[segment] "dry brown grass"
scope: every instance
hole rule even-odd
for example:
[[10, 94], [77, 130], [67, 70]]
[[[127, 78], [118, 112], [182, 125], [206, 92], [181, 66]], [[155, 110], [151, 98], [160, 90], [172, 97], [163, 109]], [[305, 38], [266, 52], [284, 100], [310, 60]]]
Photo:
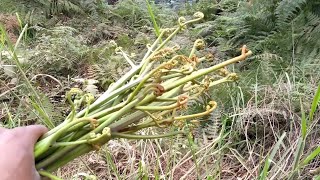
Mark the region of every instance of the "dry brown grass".
[[[182, 152], [170, 152], [170, 148], [168, 146], [164, 147], [164, 144], [170, 144], [167, 140], [153, 141], [130, 141], [121, 139], [123, 140], [115, 140], [110, 142], [98, 152], [93, 152], [75, 160], [59, 170], [56, 174], [62, 178], [68, 180], [74, 179], [76, 174], [82, 173], [93, 174], [99, 179], [129, 179], [127, 180], [141, 179], [141, 173], [139, 170], [141, 161], [145, 164], [144, 168], [148, 179], [155, 179], [156, 176], [162, 179], [166, 179], [163, 177], [171, 177], [171, 179], [177, 180], [182, 178], [187, 179], [197, 179], [196, 176], [195, 171], [188, 172], [194, 165], [190, 152], [185, 154], [179, 154]], [[106, 152], [110, 152], [113, 162], [107, 162]], [[173, 156], [176, 156], [176, 161], [171, 163]], [[112, 164], [116, 166], [116, 172], [112, 168]], [[120, 177], [118, 178], [117, 173]]]
[[[273, 150], [274, 146], [285, 131], [287, 135], [280, 148], [277, 152], [273, 160], [274, 164], [270, 168], [268, 179], [286, 179], [292, 171], [294, 158], [297, 148], [298, 140], [300, 136], [300, 128], [301, 116], [299, 100], [299, 95], [295, 86], [280, 79], [278, 84], [263, 87], [264, 96], [257, 106], [253, 97], [244, 107], [235, 107], [237, 113], [232, 115], [234, 122], [233, 131], [238, 132], [236, 136], [229, 136], [235, 138], [229, 140], [238, 145], [234, 145], [224, 154], [222, 165], [221, 179], [257, 179], [264, 165], [267, 155]], [[319, 142], [317, 137], [319, 133], [316, 129], [307, 140], [307, 145], [303, 154], [308, 154], [318, 146]], [[307, 166], [299, 176], [302, 179], [312, 179], [314, 172], [318, 172], [316, 168], [319, 164], [319, 160]], [[313, 96], [303, 96], [304, 109], [310, 109], [310, 105], [312, 101]], [[319, 116], [314, 120], [319, 122]], [[311, 89], [316, 89], [316, 85], [314, 85]]]
[[18, 37], [19, 32], [19, 23], [16, 16], [15, 15], [5, 14], [0, 14], [0, 24], [1, 22], [4, 26], [6, 30], [10, 40], [14, 43], [16, 42]]

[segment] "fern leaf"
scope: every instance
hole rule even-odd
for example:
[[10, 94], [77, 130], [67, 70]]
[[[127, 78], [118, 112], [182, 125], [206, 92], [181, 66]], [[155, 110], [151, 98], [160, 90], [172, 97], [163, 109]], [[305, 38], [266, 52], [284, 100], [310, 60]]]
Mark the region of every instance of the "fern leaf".
[[277, 24], [279, 28], [283, 27], [286, 24], [290, 23], [297, 15], [299, 10], [301, 10], [303, 6], [306, 2], [306, 0], [282, 0], [278, 6], [277, 7], [275, 12], [277, 17]]

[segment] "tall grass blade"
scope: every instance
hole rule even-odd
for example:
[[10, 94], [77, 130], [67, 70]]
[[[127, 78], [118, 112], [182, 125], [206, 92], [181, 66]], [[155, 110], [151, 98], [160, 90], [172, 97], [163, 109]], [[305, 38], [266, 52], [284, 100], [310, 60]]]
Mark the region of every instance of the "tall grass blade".
[[0, 25], [1, 45], [1, 49], [3, 49], [7, 48], [10, 53], [11, 53], [12, 59], [25, 82], [27, 86], [27, 87], [31, 94], [31, 98], [33, 97], [36, 103], [38, 108], [36, 108], [36, 109], [41, 116], [41, 119], [44, 124], [49, 125], [48, 128], [52, 129], [54, 127], [53, 123], [50, 119], [41, 101], [40, 97], [34, 88], [24, 72], [21, 64], [16, 53], [16, 49], [18, 46], [22, 38], [24, 33], [27, 29], [27, 24], [23, 29], [15, 45], [14, 46], [8, 37], [5, 29], [3, 25], [1, 23]]
[[291, 174], [288, 179], [295, 179], [295, 177], [297, 173], [300, 160], [300, 158], [305, 146], [305, 139], [304, 139], [301, 137], [300, 137], [298, 142], [297, 151], [296, 149], [294, 160]]
[[311, 154], [306, 157], [302, 164], [305, 165], [306, 165], [311, 161], [317, 156], [319, 155], [320, 151], [320, 147], [317, 147]]
[[200, 179], [200, 175], [198, 174], [200, 174], [199, 167], [197, 160], [196, 152], [194, 151], [196, 151], [194, 145], [193, 137], [191, 131], [189, 131], [187, 137], [188, 141], [188, 145], [192, 155], [193, 160], [194, 160], [196, 171], [197, 178]]
[[278, 141], [275, 145], [271, 153], [266, 159], [266, 161], [263, 169], [261, 173], [260, 174], [260, 178], [258, 179], [263, 180], [267, 179], [268, 173], [269, 168], [273, 158], [274, 158], [275, 155], [277, 151], [278, 151], [281, 144], [286, 135], [286, 133], [283, 133], [281, 137], [280, 137]]
[[307, 121], [303, 106], [301, 97], [300, 99], [301, 113], [301, 132], [303, 140], [305, 140], [307, 135]]
[[313, 178], [315, 180], [320, 180], [320, 175], [318, 175]]
[[14, 119], [13, 121], [12, 115], [7, 105], [8, 104], [3, 103], [4, 105], [7, 116], [7, 124], [8, 124], [10, 128], [16, 127], [15, 124]]
[[153, 10], [149, 2], [149, 0], [146, 0], [148, 12], [149, 14], [154, 27], [154, 28], [157, 38], [160, 34], [160, 28], [157, 23], [155, 17]]
[[118, 173], [117, 167], [114, 162], [112, 158], [111, 154], [108, 149], [107, 151], [106, 149], [106, 159], [107, 163], [111, 168], [111, 169], [115, 175], [116, 177], [116, 179], [121, 179], [120, 176], [119, 171]]
[[21, 40], [24, 36], [25, 35], [28, 28], [28, 24], [26, 24], [22, 29], [18, 38], [15, 44], [14, 49], [15, 51], [17, 49], [18, 45], [19, 45]]
[[312, 122], [313, 118], [315, 112], [317, 107], [320, 100], [320, 85], [319, 83], [318, 88], [316, 92], [315, 96], [312, 103], [311, 108], [309, 115], [309, 119], [310, 123]]
[[[301, 165], [306, 165], [307, 164], [317, 156], [320, 152], [320, 147], [319, 147], [310, 154], [306, 159], [302, 161], [302, 164], [299, 163], [301, 162], [300, 159], [300, 158], [304, 150], [306, 142], [307, 132], [307, 121], [302, 102], [301, 98], [300, 97], [301, 110], [302, 114], [301, 115], [301, 132], [302, 136], [299, 140], [296, 153], [295, 154], [294, 164], [291, 176], [290, 175], [289, 179], [294, 179], [299, 169]], [[312, 122], [314, 114], [318, 105], [318, 103], [320, 100], [320, 85], [319, 85], [315, 96], [312, 103], [311, 108], [309, 115], [309, 124]]]
[[55, 127], [53, 123], [48, 115], [45, 111], [45, 109], [40, 107], [33, 99], [31, 99], [31, 103], [34, 109], [39, 113], [40, 117], [42, 117], [42, 121], [48, 128], [53, 129]]
[[146, 165], [144, 161], [142, 159], [139, 163], [139, 170], [138, 175], [139, 179], [144, 180], [148, 180], [147, 170], [146, 169]]

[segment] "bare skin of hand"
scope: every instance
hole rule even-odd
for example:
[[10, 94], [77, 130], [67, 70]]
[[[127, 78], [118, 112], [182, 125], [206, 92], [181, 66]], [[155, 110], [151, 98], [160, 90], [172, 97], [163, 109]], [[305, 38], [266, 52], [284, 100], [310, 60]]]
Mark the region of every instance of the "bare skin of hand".
[[34, 157], [34, 146], [40, 136], [47, 132], [47, 128], [43, 126], [37, 125], [22, 127], [11, 129], [0, 128], [0, 174], [1, 180], [40, 180], [40, 176], [36, 170], [35, 166]]

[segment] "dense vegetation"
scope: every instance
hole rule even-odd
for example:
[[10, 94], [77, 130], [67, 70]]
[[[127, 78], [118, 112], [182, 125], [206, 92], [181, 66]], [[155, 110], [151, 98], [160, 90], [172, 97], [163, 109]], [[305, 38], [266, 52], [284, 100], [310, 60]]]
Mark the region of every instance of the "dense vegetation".
[[[320, 60], [320, 3], [316, 0], [201, 0], [191, 3], [182, 3], [177, 7], [169, 8], [164, 4], [155, 4], [150, 1], [148, 10], [146, 1], [136, 0], [113, 1], [108, 3], [101, 0], [35, 0], [31, 1], [17, 0], [0, 0], [0, 21], [12, 43], [19, 42], [15, 50], [18, 62], [12, 61], [12, 56], [2, 49], [8, 44], [2, 42], [0, 61], [1, 68], [0, 75], [1, 125], [8, 128], [51, 121], [53, 126], [58, 125], [71, 110], [70, 106], [64, 96], [72, 87], [77, 87], [98, 97], [113, 83], [129, 70], [130, 66], [119, 54], [114, 53], [115, 48], [109, 41], [114, 40], [132, 59], [141, 59], [146, 52], [146, 45], [152, 43], [157, 37], [159, 28], [173, 27], [180, 16], [190, 17], [197, 10], [204, 13], [205, 19], [177, 36], [168, 44], [181, 46], [180, 53], [187, 53], [192, 48], [194, 39], [203, 38], [206, 42], [206, 49], [199, 52], [199, 56], [210, 54], [214, 56], [213, 60], [200, 63], [202, 67], [210, 67], [232, 57], [239, 55], [241, 46], [245, 44], [254, 54], [245, 61], [226, 68], [231, 71], [235, 71], [240, 77], [239, 81], [212, 88], [187, 110], [191, 113], [202, 112], [208, 102], [213, 98], [218, 104], [218, 109], [207, 116], [201, 118], [198, 126], [189, 135], [157, 140], [123, 140], [111, 141], [98, 151], [78, 159], [57, 171], [57, 175], [65, 179], [79, 178], [118, 179], [138, 178], [151, 179], [313, 179], [319, 179], [319, 112], [317, 106], [320, 96], [316, 94], [320, 78], [318, 68]], [[158, 130], [150, 128], [141, 132], [147, 134], [157, 134]]]

